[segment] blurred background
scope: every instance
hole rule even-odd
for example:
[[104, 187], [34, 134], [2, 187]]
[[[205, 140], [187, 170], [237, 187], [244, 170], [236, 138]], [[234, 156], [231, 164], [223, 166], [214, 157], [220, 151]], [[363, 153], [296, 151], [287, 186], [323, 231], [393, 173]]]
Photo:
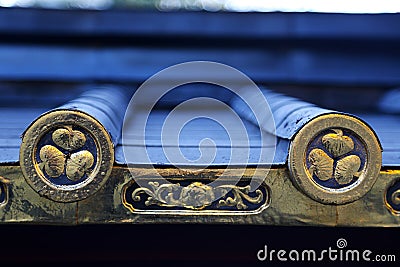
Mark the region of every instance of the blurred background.
[[101, 10], [113, 8], [126, 8], [131, 9], [144, 8], [157, 9], [162, 11], [177, 10], [192, 10], [247, 12], [251, 11], [264, 12], [273, 12], [277, 11], [284, 12], [319, 12], [342, 13], [397, 13], [400, 9], [400, 3], [395, 0], [373, 1], [365, 1], [359, 0], [347, 1], [343, 0], [333, 1], [322, 0], [324, 1], [312, 0], [299, 1], [291, 0], [249, 0], [245, 1], [237, 0], [0, 0], [0, 6], [7, 7], [17, 7], [28, 8], [37, 7], [42, 8], [65, 9], [73, 8], [86, 9], [94, 9]]
[[[161, 70], [175, 64], [195, 60], [217, 61], [239, 69], [260, 85], [307, 100], [327, 108], [351, 112], [386, 112], [398, 109], [379, 103], [385, 99], [385, 94], [400, 85], [400, 19], [398, 15], [400, 5], [399, 1], [290, 1], [184, 0], [130, 1], [112, 0], [0, 0], [0, 44], [0, 90], [7, 92], [0, 102], [0, 106], [24, 104], [57, 106], [80, 92], [79, 86], [83, 84], [112, 82], [127, 84], [133, 90], [148, 78]], [[53, 98], [57, 102], [35, 101], [40, 97]], [[48, 93], [38, 95], [35, 90]]]

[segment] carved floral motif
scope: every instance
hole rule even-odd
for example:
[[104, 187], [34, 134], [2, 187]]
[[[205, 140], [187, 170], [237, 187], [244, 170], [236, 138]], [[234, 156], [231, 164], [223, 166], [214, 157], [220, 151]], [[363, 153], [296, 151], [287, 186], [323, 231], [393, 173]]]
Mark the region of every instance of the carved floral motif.
[[[132, 194], [133, 201], [141, 201], [141, 194], [145, 194], [148, 195], [145, 201], [146, 206], [154, 205], [166, 207], [183, 207], [188, 209], [199, 210], [203, 209], [209, 206], [214, 202], [217, 195], [223, 197], [217, 202], [217, 207], [235, 207], [239, 210], [244, 210], [248, 208], [244, 201], [254, 204], [258, 204], [262, 202], [265, 197], [260, 189], [255, 191], [256, 196], [252, 197], [249, 195], [250, 189], [250, 185], [242, 187], [234, 185], [222, 185], [214, 187], [198, 182], [194, 182], [185, 187], [181, 187], [179, 183], [175, 184], [160, 184], [157, 182], [148, 182], [150, 188], [144, 187], [140, 187], [134, 190]], [[233, 197], [226, 195], [232, 191]]]

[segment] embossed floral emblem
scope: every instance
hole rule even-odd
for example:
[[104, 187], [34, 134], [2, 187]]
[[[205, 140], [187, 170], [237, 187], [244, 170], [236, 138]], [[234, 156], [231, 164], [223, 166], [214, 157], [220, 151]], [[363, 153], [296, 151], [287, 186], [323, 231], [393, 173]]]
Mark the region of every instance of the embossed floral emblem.
[[308, 156], [308, 160], [311, 165], [309, 169], [310, 174], [314, 175], [323, 181], [326, 181], [333, 178], [337, 181], [339, 185], [344, 185], [350, 183], [354, 178], [360, 176], [359, 170], [361, 166], [361, 160], [359, 156], [350, 154], [355, 149], [354, 141], [348, 136], [343, 135], [343, 131], [339, 129], [332, 129], [333, 133], [328, 133], [322, 137], [322, 144], [325, 149], [316, 148], [311, 151]]
[[[64, 173], [69, 180], [74, 181], [78, 181], [86, 174], [90, 172], [94, 162], [94, 157], [92, 153], [86, 150], [76, 151], [83, 147], [86, 142], [86, 138], [84, 134], [77, 130], [73, 130], [72, 126], [65, 126], [65, 127], [55, 130], [52, 135], [52, 139], [55, 145], [45, 145], [40, 150], [39, 155], [41, 162], [39, 166], [49, 177], [54, 178], [61, 177]], [[69, 153], [64, 153], [58, 148], [61, 148]]]
[[209, 186], [199, 182], [195, 182], [184, 188], [183, 187], [180, 196], [181, 201], [183, 206], [185, 206], [192, 207], [197, 209], [201, 209], [209, 205], [213, 202], [215, 197], [214, 195], [213, 188]]

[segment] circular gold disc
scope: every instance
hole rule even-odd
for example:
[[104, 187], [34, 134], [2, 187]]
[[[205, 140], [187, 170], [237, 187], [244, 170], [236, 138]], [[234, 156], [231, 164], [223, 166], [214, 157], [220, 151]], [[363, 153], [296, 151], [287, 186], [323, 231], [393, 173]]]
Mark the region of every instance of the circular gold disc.
[[114, 160], [114, 150], [110, 135], [97, 120], [83, 112], [67, 110], [56, 110], [43, 115], [31, 124], [24, 134], [20, 150], [20, 163], [23, 174], [28, 184], [40, 195], [59, 202], [72, 202], [84, 199], [92, 195], [103, 186], [111, 173]]
[[376, 136], [369, 126], [357, 118], [343, 114], [326, 114], [315, 118], [305, 125], [295, 136], [290, 145], [288, 162], [290, 174], [295, 185], [308, 196], [319, 202], [327, 204], [344, 204], [357, 200], [366, 194], [373, 186], [380, 172], [382, 159], [382, 149]]

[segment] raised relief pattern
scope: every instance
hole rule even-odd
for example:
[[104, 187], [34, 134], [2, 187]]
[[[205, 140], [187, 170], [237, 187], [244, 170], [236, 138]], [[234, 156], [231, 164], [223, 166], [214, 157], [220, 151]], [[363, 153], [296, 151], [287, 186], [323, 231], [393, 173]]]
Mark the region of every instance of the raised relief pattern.
[[[86, 142], [86, 136], [80, 131], [72, 129], [72, 126], [64, 126], [66, 127], [55, 130], [52, 135], [52, 140], [55, 145], [45, 145], [40, 150], [39, 156], [41, 161], [39, 164], [40, 169], [51, 178], [60, 178], [64, 173], [70, 181], [78, 181], [86, 174], [90, 173], [95, 161], [93, 154], [87, 150], [77, 151], [83, 148]], [[64, 153], [60, 150], [66, 151]]]
[[359, 177], [361, 174], [359, 170], [362, 164], [361, 160], [359, 156], [351, 153], [355, 150], [355, 145], [353, 140], [349, 136], [345, 136], [342, 130], [338, 129], [331, 129], [332, 133], [325, 134], [321, 140], [323, 148], [315, 148], [311, 150], [308, 156], [308, 159], [310, 166], [308, 170], [311, 175], [315, 175], [319, 180], [324, 181], [335, 179], [339, 185], [345, 185], [351, 183], [353, 179]]
[[158, 182], [150, 181], [146, 187], [140, 187], [135, 183], [129, 187], [135, 187], [130, 190], [125, 190], [127, 205], [132, 211], [156, 210], [157, 211], [168, 210], [205, 211], [216, 211], [220, 210], [227, 211], [255, 211], [269, 204], [270, 198], [269, 189], [265, 184], [252, 192], [250, 185], [238, 185], [222, 184], [214, 187], [202, 182], [192, 182], [182, 187], [180, 183], [166, 183], [162, 184]]

